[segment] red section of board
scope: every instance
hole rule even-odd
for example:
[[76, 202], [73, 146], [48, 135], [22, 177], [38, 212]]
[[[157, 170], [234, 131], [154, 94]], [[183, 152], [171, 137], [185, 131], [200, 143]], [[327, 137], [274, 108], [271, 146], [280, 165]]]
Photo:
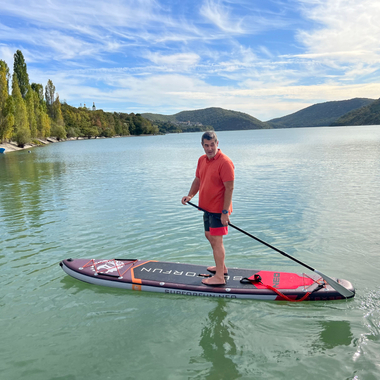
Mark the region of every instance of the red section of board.
[[[269, 285], [277, 289], [296, 289], [301, 286], [307, 287], [313, 284], [315, 281], [305, 275], [301, 276], [294, 273], [279, 272], [271, 271], [259, 271], [253, 276], [249, 277], [249, 280], [253, 281], [255, 285], [258, 289], [265, 289]], [[254, 282], [258, 274], [261, 278], [261, 282]]]

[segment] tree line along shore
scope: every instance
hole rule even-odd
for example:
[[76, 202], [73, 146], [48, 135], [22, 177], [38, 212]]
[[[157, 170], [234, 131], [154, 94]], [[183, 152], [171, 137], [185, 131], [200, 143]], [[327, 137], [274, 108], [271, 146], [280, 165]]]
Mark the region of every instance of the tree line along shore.
[[25, 60], [21, 51], [17, 50], [14, 56], [13, 74], [11, 77], [9, 67], [5, 61], [0, 60], [0, 147], [5, 147], [6, 151], [22, 149], [31, 146], [41, 145], [51, 142], [73, 139], [138, 135], [202, 131], [211, 128], [206, 126], [180, 125], [169, 122], [161, 121], [153, 122], [145, 118], [141, 114], [113, 112], [106, 112], [101, 109], [97, 110], [94, 103], [92, 108], [71, 106], [61, 101], [52, 80], [49, 79], [45, 87], [41, 84], [30, 82]]
[[313, 105], [287, 116], [263, 122], [245, 113], [214, 107], [198, 110], [184, 111], [171, 115], [106, 112], [101, 109], [96, 109], [95, 104], [90, 108], [85, 106], [75, 107], [68, 105], [65, 101], [61, 102], [52, 80], [49, 79], [45, 87], [41, 84], [30, 82], [24, 57], [21, 51], [17, 50], [14, 56], [13, 75], [11, 76], [6, 62], [0, 59], [0, 153], [3, 147], [6, 152], [69, 139], [106, 138], [120, 136], [147, 135], [188, 132], [199, 132], [212, 129], [219, 131], [234, 130], [285, 128], [354, 125], [380, 125], [380, 99], [357, 98], [340, 101], [332, 101]]

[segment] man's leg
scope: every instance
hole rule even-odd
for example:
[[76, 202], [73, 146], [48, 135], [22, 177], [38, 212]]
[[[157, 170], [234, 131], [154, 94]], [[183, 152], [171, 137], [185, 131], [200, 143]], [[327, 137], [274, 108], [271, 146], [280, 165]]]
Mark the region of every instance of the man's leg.
[[214, 260], [216, 265], [215, 268], [215, 274], [212, 278], [204, 279], [202, 282], [209, 285], [216, 284], [221, 284], [225, 283], [224, 274], [228, 270], [225, 266], [225, 249], [223, 243], [223, 235], [214, 236], [210, 235], [210, 231], [206, 231], [205, 234], [206, 237], [209, 241], [213, 250]]

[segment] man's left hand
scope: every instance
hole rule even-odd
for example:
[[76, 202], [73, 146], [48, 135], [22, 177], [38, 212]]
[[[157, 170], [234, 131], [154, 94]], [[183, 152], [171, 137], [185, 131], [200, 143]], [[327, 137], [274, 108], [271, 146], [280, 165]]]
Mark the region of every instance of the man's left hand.
[[229, 219], [229, 215], [227, 214], [222, 214], [221, 217], [221, 223], [225, 226], [227, 226], [230, 220]]

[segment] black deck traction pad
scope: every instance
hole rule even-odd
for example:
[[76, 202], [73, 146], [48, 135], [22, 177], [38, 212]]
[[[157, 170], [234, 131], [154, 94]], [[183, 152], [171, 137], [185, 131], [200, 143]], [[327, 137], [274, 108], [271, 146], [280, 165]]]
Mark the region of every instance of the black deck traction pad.
[[[157, 262], [151, 261], [133, 268], [134, 278], [143, 281], [153, 281], [178, 284], [190, 286], [195, 286], [200, 285], [203, 278], [200, 274], [213, 275], [207, 271], [207, 266], [178, 263], [168, 262]], [[236, 289], [251, 289], [255, 287], [255, 285], [239, 283], [242, 278], [254, 275], [259, 270], [239, 269], [234, 269], [228, 268], [228, 275], [225, 275], [226, 283], [225, 287], [232, 287]]]

